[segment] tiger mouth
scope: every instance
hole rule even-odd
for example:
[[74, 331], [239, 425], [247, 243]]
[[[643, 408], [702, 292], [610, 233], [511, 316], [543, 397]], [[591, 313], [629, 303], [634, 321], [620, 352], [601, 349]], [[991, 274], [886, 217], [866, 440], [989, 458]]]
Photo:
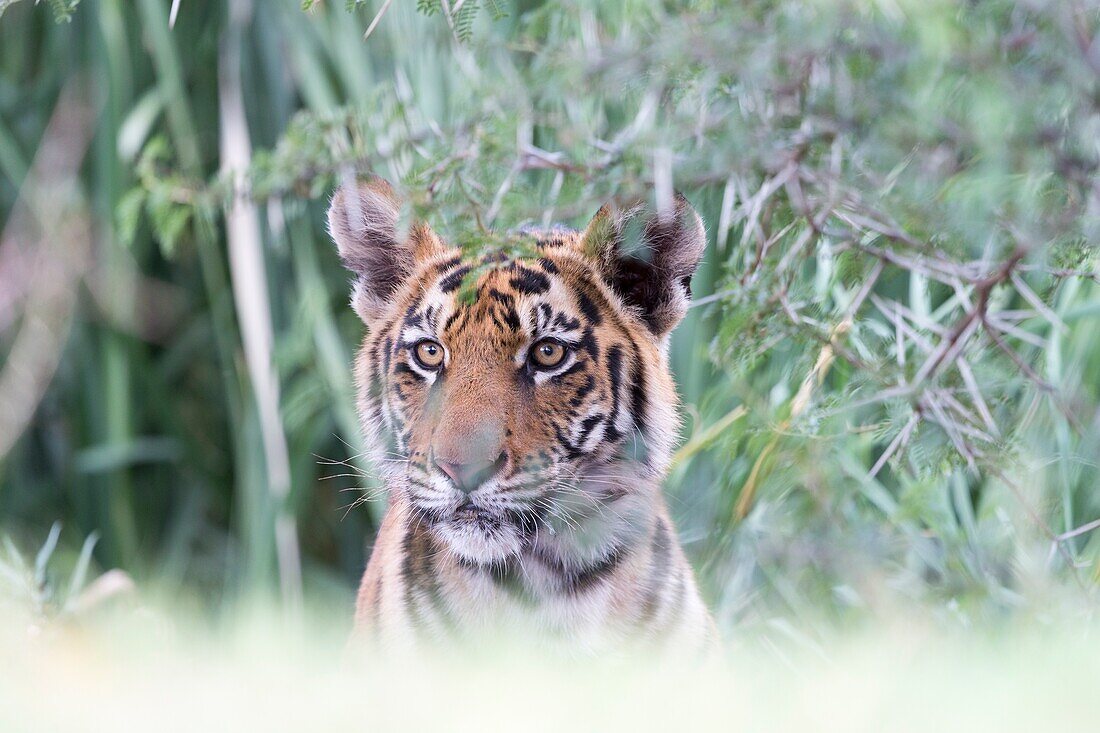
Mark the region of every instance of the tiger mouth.
[[534, 506], [527, 508], [500, 508], [477, 504], [474, 499], [467, 498], [452, 507], [424, 505], [414, 496], [410, 507], [418, 521], [429, 527], [440, 528], [445, 527], [475, 529], [491, 533], [507, 528], [515, 529], [520, 535], [527, 536], [535, 533], [545, 512], [544, 507]]
[[538, 509], [526, 510], [499, 510], [479, 506], [467, 500], [450, 512], [437, 516], [436, 522], [460, 526], [474, 527], [487, 532], [494, 532], [508, 526], [526, 537], [536, 531], [539, 522], [539, 513]]
[[477, 506], [467, 499], [463, 504], [458, 507], [453, 511], [452, 516], [455, 520], [472, 522], [475, 521], [483, 523], [494, 521], [496, 518], [485, 509]]

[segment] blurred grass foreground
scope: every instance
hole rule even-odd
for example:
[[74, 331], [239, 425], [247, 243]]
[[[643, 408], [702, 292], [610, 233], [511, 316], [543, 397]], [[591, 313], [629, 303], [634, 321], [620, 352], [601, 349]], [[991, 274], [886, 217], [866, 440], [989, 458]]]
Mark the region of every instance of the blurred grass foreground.
[[[417, 213], [464, 247], [525, 222], [582, 225], [606, 199], [682, 191], [703, 215], [710, 237], [689, 317], [673, 336], [673, 363], [687, 418], [667, 490], [676, 524], [720, 627], [737, 651], [725, 673], [650, 680], [642, 672], [584, 689], [596, 720], [635, 721], [644, 711], [625, 702], [651, 688], [682, 695], [643, 727], [697, 719], [869, 731], [888, 714], [891, 729], [1080, 727], [1097, 678], [1095, 629], [1100, 573], [1100, 9], [1098, 0], [581, 1], [495, 0], [264, 0], [0, 0], [0, 615], [0, 729], [81, 728], [90, 705], [126, 722], [166, 716], [156, 694], [185, 683], [209, 708], [178, 699], [179, 723], [267, 719], [290, 729], [298, 694], [325, 721], [347, 720], [361, 699], [380, 717], [426, 701], [397, 693], [398, 678], [373, 669], [344, 677], [331, 664], [350, 619], [351, 598], [384, 506], [372, 467], [362, 461], [348, 366], [362, 328], [347, 306], [347, 284], [322, 225], [327, 197], [340, 177], [371, 170], [397, 183]], [[576, 721], [549, 700], [566, 683], [546, 670], [537, 694], [513, 681], [485, 710], [544, 723]], [[446, 664], [423, 673], [441, 701], [419, 711], [426, 719], [474, 704], [446, 683]]]
[[133, 624], [110, 641], [68, 640], [61, 652], [55, 639], [52, 651], [5, 647], [5, 665], [0, 670], [0, 726], [6, 733], [216, 730], [314, 731], [329, 730], [563, 731], [787, 730], [856, 733], [947, 731], [1088, 731], [1095, 721], [1095, 682], [1100, 671], [1100, 646], [1069, 634], [1017, 637], [1010, 646], [946, 641], [910, 627], [832, 645], [828, 657], [796, 651], [785, 657], [770, 652], [741, 650], [728, 667], [710, 669], [647, 666], [492, 656], [382, 665], [334, 663], [333, 647], [277, 633], [278, 627], [267, 626], [236, 634], [229, 640], [182, 643], [156, 636], [136, 643]]

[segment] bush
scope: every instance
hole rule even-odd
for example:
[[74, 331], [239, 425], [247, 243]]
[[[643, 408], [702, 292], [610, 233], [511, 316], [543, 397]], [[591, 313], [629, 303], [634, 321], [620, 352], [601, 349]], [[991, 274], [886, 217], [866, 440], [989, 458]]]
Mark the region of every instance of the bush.
[[[680, 532], [725, 626], [779, 617], [852, 622], [914, 605], [951, 624], [1085, 607], [1098, 582], [1098, 442], [1100, 177], [1100, 7], [1094, 2], [649, 2], [465, 3], [457, 18], [446, 4], [352, 4], [350, 10], [274, 3], [184, 3], [171, 31], [163, 2], [140, 0], [133, 7], [90, 3], [58, 27], [28, 3], [14, 5], [0, 23], [0, 164], [14, 185], [0, 185], [0, 200], [11, 218], [70, 183], [71, 217], [89, 233], [86, 256], [59, 294], [36, 306], [69, 335], [38, 359], [55, 375], [32, 418], [8, 428], [0, 501], [6, 527], [43, 526], [62, 516], [83, 532], [103, 532], [96, 558], [162, 584], [192, 588], [266, 587], [278, 577], [293, 598], [300, 554], [307, 590], [346, 592], [362, 567], [363, 541], [381, 514], [378, 501], [343, 518], [341, 504], [356, 503], [324, 477], [374, 496], [370, 467], [361, 465], [347, 367], [359, 327], [344, 305], [345, 286], [320, 223], [325, 197], [340, 176], [371, 169], [400, 184], [417, 213], [468, 247], [525, 222], [583, 223], [608, 197], [688, 195], [708, 224], [711, 248], [695, 284], [696, 306], [674, 337], [673, 361], [690, 419], [668, 488]], [[86, 109], [92, 146], [67, 183], [28, 174], [32, 150], [48, 147], [50, 114]], [[244, 324], [271, 324], [278, 371], [274, 392], [239, 335]], [[261, 240], [225, 244], [225, 210], [258, 217]], [[28, 287], [3, 342], [14, 365], [34, 300]], [[235, 267], [251, 251], [266, 298], [247, 300]], [[40, 220], [19, 231], [53, 232]]]

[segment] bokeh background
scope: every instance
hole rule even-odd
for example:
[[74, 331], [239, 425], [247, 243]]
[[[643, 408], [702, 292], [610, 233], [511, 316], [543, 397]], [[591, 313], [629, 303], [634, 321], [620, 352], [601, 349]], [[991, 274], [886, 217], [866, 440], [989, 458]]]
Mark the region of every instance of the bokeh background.
[[581, 1], [492, 0], [344, 1], [0, 0], [0, 536], [0, 599], [39, 619], [73, 618], [112, 594], [158, 595], [205, 618], [254, 600], [276, 609], [322, 607], [345, 619], [383, 507], [371, 467], [362, 461], [348, 367], [363, 328], [347, 306], [347, 282], [322, 225], [328, 195], [339, 178], [371, 170], [397, 183], [417, 214], [453, 240], [475, 248], [498, 232], [529, 222], [582, 225], [607, 198], [685, 193], [708, 223], [708, 253], [694, 284], [696, 304], [673, 338], [672, 359], [685, 407], [683, 442], [666, 488], [679, 532], [721, 626], [729, 635], [814, 643], [832, 631], [913, 617], [954, 630], [1092, 618], [1100, 582], [1100, 177], [1100, 5], [1095, 0]]

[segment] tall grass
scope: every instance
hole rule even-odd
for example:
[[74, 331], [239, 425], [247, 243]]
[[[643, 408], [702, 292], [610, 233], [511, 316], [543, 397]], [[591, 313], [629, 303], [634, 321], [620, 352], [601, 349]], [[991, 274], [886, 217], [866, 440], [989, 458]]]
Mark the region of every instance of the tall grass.
[[[1099, 573], [1097, 456], [1100, 452], [1098, 234], [1097, 3], [777, 3], [507, 3], [505, 18], [469, 2], [463, 18], [434, 3], [356, 3], [354, 12], [319, 2], [307, 14], [296, 1], [181, 3], [174, 27], [165, 0], [88, 0], [61, 25], [35, 3], [13, 3], [0, 20], [0, 207], [7, 223], [0, 255], [0, 353], [15, 364], [21, 330], [41, 321], [59, 346], [34, 362], [44, 395], [17, 381], [10, 394], [33, 397], [30, 421], [0, 436], [15, 443], [0, 459], [0, 529], [36, 547], [57, 519], [70, 549], [97, 531], [94, 561], [217, 611], [253, 594], [297, 597], [299, 572], [307, 602], [346, 604], [383, 508], [381, 501], [344, 510], [377, 488], [360, 451], [348, 366], [362, 328], [346, 306], [346, 284], [321, 225], [326, 195], [341, 172], [373, 170], [402, 184], [417, 209], [458, 241], [474, 244], [524, 220], [583, 224], [605, 198], [681, 187], [709, 223], [710, 249], [693, 286], [699, 302], [672, 341], [673, 364], [686, 408], [685, 440], [668, 487], [678, 527], [723, 624], [793, 636], [890, 614], [909, 603], [951, 626], [1093, 606]], [[48, 242], [80, 243], [89, 242], [57, 297], [40, 306], [20, 272], [41, 272]], [[34, 166], [51, 144], [70, 144], [73, 133], [91, 139], [72, 163], [63, 209]], [[88, 109], [84, 128], [55, 139], [48, 124]], [[59, 238], [59, 222], [80, 234]]]

